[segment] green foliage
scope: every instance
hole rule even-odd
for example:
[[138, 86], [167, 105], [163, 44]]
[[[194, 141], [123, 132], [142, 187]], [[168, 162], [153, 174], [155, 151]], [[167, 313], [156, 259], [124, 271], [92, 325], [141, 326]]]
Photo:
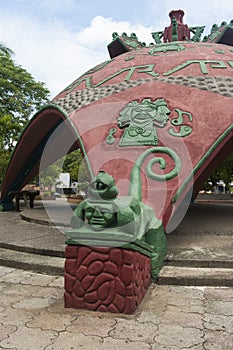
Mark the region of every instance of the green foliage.
[[212, 190], [215, 185], [216, 187], [217, 182], [221, 180], [225, 183], [226, 187], [226, 192], [227, 190], [228, 192], [230, 183], [233, 181], [233, 153], [228, 157], [215, 169], [211, 175], [207, 180], [205, 183], [203, 188], [206, 190], [209, 190], [210, 188], [209, 182], [213, 183], [212, 184], [211, 188]]
[[49, 100], [49, 91], [45, 88], [44, 83], [36, 82], [32, 75], [20, 66], [15, 63], [12, 58], [13, 51], [0, 42], [0, 158], [0, 182], [2, 182], [3, 175], [4, 173], [11, 154], [23, 130], [32, 116], [32, 114], [46, 104]]
[[0, 183], [1, 183], [5, 173], [5, 171], [7, 167], [10, 157], [10, 153], [3, 149], [0, 149]]
[[83, 159], [83, 155], [79, 149], [72, 152], [65, 156], [63, 166], [63, 172], [65, 172], [69, 173], [72, 180], [73, 181], [81, 182], [85, 182], [89, 181], [90, 177], [87, 168]]
[[39, 179], [40, 185], [44, 186], [45, 187], [49, 187], [53, 185], [56, 181], [58, 178], [61, 171], [61, 167], [60, 167], [59, 163], [55, 162], [49, 166], [44, 170], [40, 173]]
[[9, 56], [14, 55], [14, 51], [7, 47], [6, 47], [4, 43], [0, 42], [0, 52], [1, 52]]

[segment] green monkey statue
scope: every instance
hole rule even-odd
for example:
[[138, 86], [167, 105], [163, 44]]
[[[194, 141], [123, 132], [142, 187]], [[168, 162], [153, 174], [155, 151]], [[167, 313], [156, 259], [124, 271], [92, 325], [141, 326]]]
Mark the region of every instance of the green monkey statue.
[[91, 246], [95, 245], [102, 246], [119, 246], [145, 252], [151, 257], [152, 269], [152, 277], [156, 277], [161, 269], [166, 252], [166, 240], [162, 223], [161, 221], [157, 219], [152, 208], [146, 205], [139, 199], [134, 196], [118, 196], [118, 190], [115, 184], [113, 177], [101, 170], [90, 184], [87, 195], [87, 199], [80, 203], [75, 210], [71, 219], [72, 230], [66, 233], [72, 240], [72, 242]]

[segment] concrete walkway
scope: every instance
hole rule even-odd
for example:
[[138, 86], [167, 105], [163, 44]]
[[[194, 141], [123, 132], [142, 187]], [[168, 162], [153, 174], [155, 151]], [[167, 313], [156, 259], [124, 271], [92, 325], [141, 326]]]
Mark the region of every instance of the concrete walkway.
[[[135, 315], [130, 316], [70, 309], [64, 309], [63, 292], [63, 272], [65, 240], [64, 231], [69, 223], [67, 215], [62, 208], [62, 201], [50, 204], [50, 213], [57, 212], [60, 219], [56, 228], [52, 225], [46, 212], [38, 202], [35, 209], [29, 211], [0, 213], [0, 281], [1, 298], [0, 311], [0, 349], [25, 350], [80, 350], [203, 350], [233, 350], [233, 245], [232, 234], [233, 227], [232, 204], [213, 204], [199, 203], [192, 205], [185, 218], [176, 230], [167, 236], [168, 250], [166, 265], [161, 272], [158, 284], [151, 285], [146, 296]], [[29, 221], [22, 220], [20, 214], [25, 216]]]
[[[226, 204], [196, 203], [191, 206], [182, 222], [172, 233], [167, 235], [168, 249], [166, 265], [161, 272], [159, 282], [169, 284], [204, 285], [233, 286], [233, 204]], [[63, 232], [68, 229], [70, 218], [73, 212], [73, 208], [66, 204], [63, 199], [45, 202], [46, 211], [40, 202], [36, 203], [34, 209], [23, 209], [20, 213], [12, 212], [0, 213], [0, 250], [1, 254], [0, 263], [5, 266], [16, 267], [33, 270], [37, 272], [53, 273], [63, 275], [64, 255], [66, 237]]]
[[233, 350], [233, 288], [182, 286], [152, 285], [135, 315], [131, 316], [116, 314], [110, 314], [63, 308], [63, 277], [47, 275], [5, 267], [0, 267], [1, 290], [0, 323], [0, 348], [18, 350], [82, 350], [191, 350]]

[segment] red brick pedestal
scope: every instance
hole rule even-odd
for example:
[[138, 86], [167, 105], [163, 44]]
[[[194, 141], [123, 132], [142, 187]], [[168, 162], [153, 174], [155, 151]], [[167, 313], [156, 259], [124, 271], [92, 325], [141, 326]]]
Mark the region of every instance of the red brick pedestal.
[[94, 310], [118, 313], [133, 314], [142, 300], [151, 282], [151, 263], [150, 258], [138, 252], [121, 248], [97, 247], [91, 247], [75, 245], [70, 245], [66, 247], [65, 255], [66, 259], [65, 266], [65, 307], [83, 309]]

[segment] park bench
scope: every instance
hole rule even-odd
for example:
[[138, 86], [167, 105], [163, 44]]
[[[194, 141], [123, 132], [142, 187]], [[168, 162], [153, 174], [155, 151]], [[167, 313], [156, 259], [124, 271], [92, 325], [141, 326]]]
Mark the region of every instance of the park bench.
[[27, 208], [32, 208], [34, 207], [34, 203], [35, 197], [39, 195], [41, 191], [37, 190], [23, 190], [21, 191], [13, 191], [8, 194], [13, 194], [16, 202], [16, 211], [20, 211], [20, 202], [21, 198], [25, 203]]

